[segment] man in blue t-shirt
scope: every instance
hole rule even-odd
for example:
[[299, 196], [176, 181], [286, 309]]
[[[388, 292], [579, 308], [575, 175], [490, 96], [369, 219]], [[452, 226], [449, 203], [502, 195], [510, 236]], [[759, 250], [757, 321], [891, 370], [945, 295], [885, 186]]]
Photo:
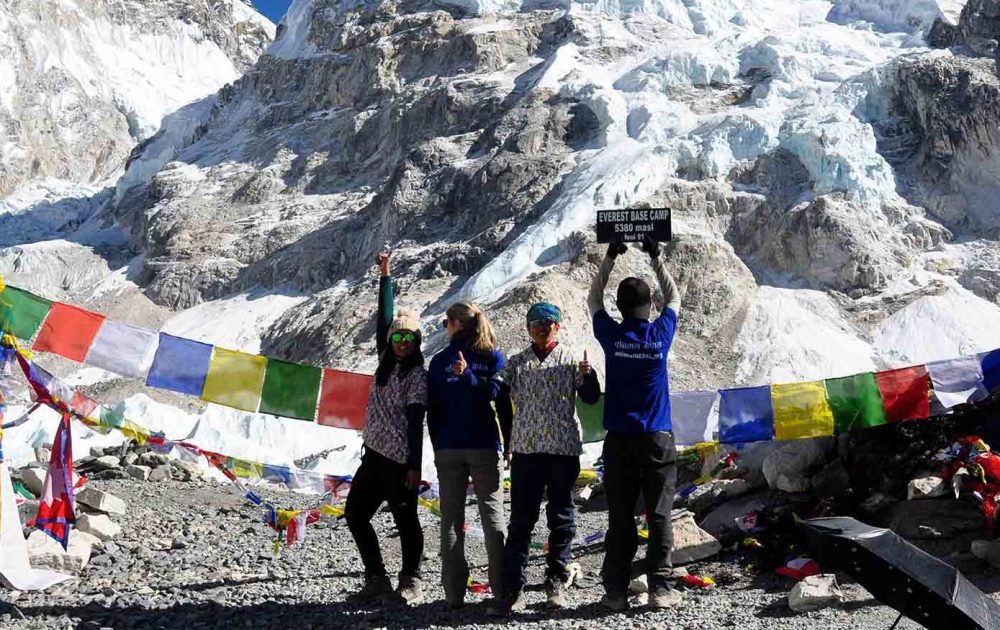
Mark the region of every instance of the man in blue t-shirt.
[[624, 243], [612, 243], [592, 284], [588, 299], [595, 336], [603, 348], [606, 359], [606, 382], [604, 426], [607, 431], [603, 449], [604, 483], [609, 505], [609, 526], [602, 575], [606, 593], [601, 603], [612, 610], [621, 611], [629, 607], [627, 592], [631, 577], [631, 566], [639, 545], [634, 518], [639, 492], [643, 495], [649, 532], [646, 558], [651, 607], [659, 609], [670, 607], [680, 602], [680, 594], [670, 587], [672, 534], [671, 514], [676, 483], [676, 449], [671, 427], [667, 357], [676, 329], [680, 300], [676, 284], [664, 267], [659, 243], [646, 239], [641, 249], [649, 255], [663, 294], [665, 307], [658, 317], [651, 321], [651, 290], [646, 282], [638, 278], [628, 277], [618, 285], [616, 304], [623, 317], [623, 322], [616, 322], [604, 309], [604, 292], [616, 257], [628, 251]]

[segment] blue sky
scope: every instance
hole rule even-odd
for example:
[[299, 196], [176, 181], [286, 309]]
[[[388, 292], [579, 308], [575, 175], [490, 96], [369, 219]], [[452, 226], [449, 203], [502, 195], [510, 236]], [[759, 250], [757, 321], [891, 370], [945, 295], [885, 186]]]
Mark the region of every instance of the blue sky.
[[281, 20], [292, 0], [253, 0], [253, 4], [257, 10], [269, 18], [276, 24]]

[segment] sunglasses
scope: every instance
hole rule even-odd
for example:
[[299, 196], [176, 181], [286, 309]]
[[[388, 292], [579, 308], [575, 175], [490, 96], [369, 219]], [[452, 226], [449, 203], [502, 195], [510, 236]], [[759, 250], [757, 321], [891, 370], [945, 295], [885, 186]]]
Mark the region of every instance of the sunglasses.
[[449, 324], [449, 319], [446, 318], [441, 321], [441, 324], [443, 329], [447, 329]]
[[399, 333], [401, 332], [396, 332], [391, 335], [390, 339], [392, 343], [399, 343], [403, 342], [412, 343], [416, 340], [416, 335], [411, 332]]
[[532, 320], [528, 322], [529, 327], [534, 328], [548, 328], [552, 327], [555, 322], [546, 318], [541, 320]]

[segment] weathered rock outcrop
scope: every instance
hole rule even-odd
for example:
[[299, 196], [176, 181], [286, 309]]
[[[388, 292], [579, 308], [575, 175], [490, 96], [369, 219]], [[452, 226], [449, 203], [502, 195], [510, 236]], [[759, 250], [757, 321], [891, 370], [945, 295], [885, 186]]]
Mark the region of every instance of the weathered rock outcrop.
[[895, 125], [912, 138], [912, 154], [899, 168], [910, 184], [906, 197], [912, 202], [924, 205], [930, 214], [955, 231], [976, 234], [990, 234], [1000, 226], [995, 201], [1000, 190], [1000, 127], [995, 123], [1000, 117], [1000, 83], [991, 60], [962, 57], [919, 57], [899, 63], [887, 86], [886, 95], [901, 123]]

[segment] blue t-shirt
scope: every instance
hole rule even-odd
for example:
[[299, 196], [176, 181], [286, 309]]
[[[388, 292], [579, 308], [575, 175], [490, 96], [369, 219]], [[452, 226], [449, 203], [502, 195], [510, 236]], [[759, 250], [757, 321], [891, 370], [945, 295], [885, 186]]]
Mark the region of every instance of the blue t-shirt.
[[611, 432], [634, 435], [672, 430], [671, 422], [667, 357], [676, 330], [677, 313], [668, 307], [652, 322], [628, 318], [619, 324], [603, 309], [596, 311], [593, 320], [594, 334], [604, 350], [606, 382], [604, 414], [604, 428]]
[[[498, 350], [486, 355], [473, 351], [466, 340], [454, 340], [443, 350], [433, 357], [428, 368], [428, 430], [434, 449], [502, 449], [502, 444], [498, 421], [492, 403], [499, 395], [501, 383], [496, 377], [498, 371], [504, 367], [505, 361], [503, 356]], [[460, 350], [469, 366], [465, 374], [457, 376], [451, 371]]]

